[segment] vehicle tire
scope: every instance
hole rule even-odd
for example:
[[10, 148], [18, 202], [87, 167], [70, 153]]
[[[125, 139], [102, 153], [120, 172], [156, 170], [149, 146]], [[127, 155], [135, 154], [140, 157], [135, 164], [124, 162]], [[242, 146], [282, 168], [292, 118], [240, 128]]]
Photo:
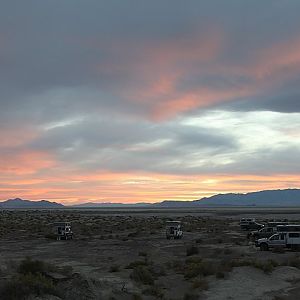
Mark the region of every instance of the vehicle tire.
[[268, 245], [266, 243], [262, 243], [260, 246], [260, 250], [263, 251], [268, 251], [269, 249]]

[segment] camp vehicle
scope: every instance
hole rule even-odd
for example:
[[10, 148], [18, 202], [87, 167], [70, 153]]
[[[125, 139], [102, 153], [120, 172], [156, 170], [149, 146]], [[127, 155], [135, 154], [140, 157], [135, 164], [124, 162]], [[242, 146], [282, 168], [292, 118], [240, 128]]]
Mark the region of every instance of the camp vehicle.
[[264, 227], [264, 225], [256, 222], [255, 219], [241, 219], [240, 224], [240, 228], [243, 230], [258, 230]]
[[299, 232], [300, 230], [300, 224], [290, 224], [286, 225], [278, 225], [277, 227], [277, 231], [280, 232]]
[[258, 239], [255, 243], [256, 247], [261, 247], [259, 248], [263, 251], [267, 251], [271, 248], [277, 247], [284, 248], [289, 248], [293, 250], [299, 250], [300, 248], [300, 232], [280, 232], [282, 233], [277, 233], [268, 238], [266, 238]]
[[277, 233], [277, 228], [276, 226], [274, 227], [263, 227], [262, 229], [254, 231], [252, 231], [246, 236], [250, 239], [255, 240], [262, 238], [268, 238], [272, 236], [273, 234]]
[[255, 218], [241, 218], [240, 221], [240, 225], [251, 222], [255, 222], [256, 221]]
[[268, 238], [272, 236], [274, 234], [280, 232], [290, 232], [294, 231], [295, 232], [300, 231], [300, 225], [296, 224], [290, 224], [287, 222], [269, 222], [267, 226], [259, 230], [250, 232], [248, 235], [248, 238], [253, 239]]
[[167, 221], [166, 224], [166, 238], [169, 239], [173, 237], [175, 239], [181, 239], [183, 235], [182, 226], [181, 221]]
[[54, 233], [56, 236], [57, 240], [65, 240], [72, 239], [73, 237], [73, 233], [71, 229], [71, 223], [69, 222], [57, 222], [53, 224], [54, 229]]

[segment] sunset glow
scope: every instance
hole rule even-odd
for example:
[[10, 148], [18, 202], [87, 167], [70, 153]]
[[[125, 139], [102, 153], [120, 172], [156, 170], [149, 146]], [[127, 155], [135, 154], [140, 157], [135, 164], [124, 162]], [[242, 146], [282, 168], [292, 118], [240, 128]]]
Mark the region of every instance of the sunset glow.
[[193, 200], [219, 193], [240, 193], [268, 189], [300, 188], [300, 21], [299, 17], [300, 1], [251, 1], [243, 7], [236, 1], [191, 1], [184, 4], [180, 1], [131, 1], [55, 1], [49, 0], [37, 2], [29, 0], [18, 3], [18, 10], [8, 0], [0, 14], [0, 200], [18, 197], [34, 200], [46, 199], [68, 204], [88, 202], [156, 202], [166, 200]]

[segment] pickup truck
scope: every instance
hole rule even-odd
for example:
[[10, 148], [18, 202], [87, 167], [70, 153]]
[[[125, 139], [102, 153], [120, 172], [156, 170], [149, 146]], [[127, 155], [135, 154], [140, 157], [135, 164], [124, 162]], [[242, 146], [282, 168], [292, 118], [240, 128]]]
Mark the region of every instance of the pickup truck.
[[277, 233], [277, 227], [263, 227], [262, 229], [254, 231], [251, 231], [247, 236], [248, 238], [252, 240], [256, 240], [262, 238], [268, 238], [272, 236], [273, 234]]
[[262, 238], [255, 241], [255, 246], [260, 248], [261, 251], [267, 251], [271, 248], [278, 247], [285, 248], [289, 248], [293, 250], [299, 250], [300, 248], [300, 232], [280, 232], [282, 233], [277, 233], [268, 238]]

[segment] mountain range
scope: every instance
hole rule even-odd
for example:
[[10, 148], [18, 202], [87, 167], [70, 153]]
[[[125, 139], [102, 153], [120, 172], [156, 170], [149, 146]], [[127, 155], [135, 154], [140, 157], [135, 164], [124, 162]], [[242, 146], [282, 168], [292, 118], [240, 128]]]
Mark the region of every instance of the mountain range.
[[20, 198], [16, 198], [14, 199], [9, 199], [0, 203], [0, 208], [5, 209], [38, 209], [57, 208], [62, 208], [65, 206], [64, 205], [59, 203], [47, 201], [47, 200], [34, 201], [28, 200], [24, 200]]
[[132, 204], [118, 203], [95, 203], [91, 202], [70, 206], [65, 206], [59, 203], [44, 200], [38, 201], [23, 200], [19, 198], [11, 199], [1, 202], [0, 203], [0, 208], [4, 209], [25, 208], [43, 209], [60, 208], [116, 208], [120, 207], [129, 208], [172, 208], [205, 207], [228, 206], [256, 207], [295, 207], [300, 206], [300, 189], [285, 189], [283, 190], [269, 190], [246, 193], [245, 194], [235, 193], [219, 194], [209, 197], [205, 197], [198, 200], [190, 201], [178, 201], [168, 200], [156, 203], [136, 203]]

